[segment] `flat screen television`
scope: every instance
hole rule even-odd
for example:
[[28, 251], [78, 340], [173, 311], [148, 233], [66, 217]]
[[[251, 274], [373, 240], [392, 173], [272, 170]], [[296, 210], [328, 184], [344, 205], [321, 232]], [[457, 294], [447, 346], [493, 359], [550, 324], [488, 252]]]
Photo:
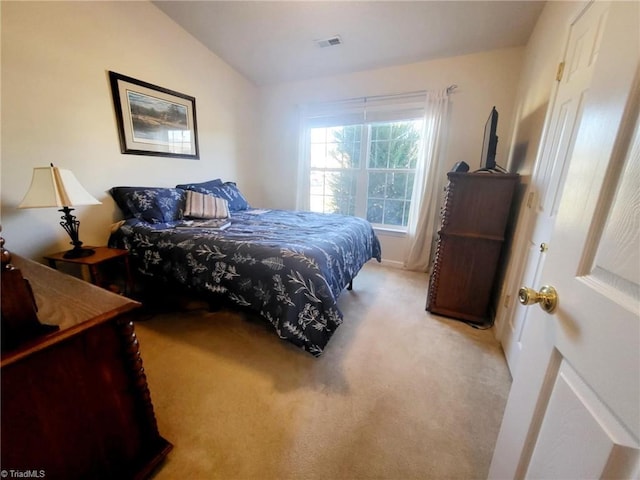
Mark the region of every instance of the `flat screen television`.
[[480, 166], [480, 171], [492, 171], [497, 170], [502, 171], [502, 169], [496, 165], [496, 154], [498, 139], [497, 132], [498, 113], [494, 105], [492, 109], [485, 125], [481, 159]]

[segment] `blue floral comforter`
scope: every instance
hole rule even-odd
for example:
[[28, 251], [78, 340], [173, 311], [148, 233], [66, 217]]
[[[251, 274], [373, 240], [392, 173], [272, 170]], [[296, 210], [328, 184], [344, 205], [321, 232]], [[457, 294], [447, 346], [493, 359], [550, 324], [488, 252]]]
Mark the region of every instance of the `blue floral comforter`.
[[133, 264], [140, 273], [183, 285], [198, 293], [221, 294], [239, 306], [249, 308], [259, 313], [272, 324], [278, 335], [316, 356], [321, 355], [328, 341], [342, 321], [342, 314], [336, 304], [338, 297], [367, 261], [373, 258], [381, 260], [380, 244], [370, 224], [362, 219], [344, 215], [274, 210], [248, 210], [232, 212], [231, 225], [226, 230], [176, 229], [173, 222], [152, 224], [136, 219], [129, 219], [110, 237], [110, 246], [129, 249]]

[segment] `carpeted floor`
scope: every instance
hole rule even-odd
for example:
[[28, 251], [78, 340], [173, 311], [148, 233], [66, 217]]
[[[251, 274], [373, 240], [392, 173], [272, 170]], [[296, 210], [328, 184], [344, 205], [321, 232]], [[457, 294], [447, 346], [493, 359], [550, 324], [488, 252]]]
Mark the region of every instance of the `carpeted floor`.
[[511, 380], [503, 355], [491, 330], [476, 330], [460, 322], [430, 315], [425, 308], [428, 277], [424, 274], [388, 268], [369, 263], [356, 278], [353, 291], [344, 291], [339, 302], [345, 318], [321, 358], [315, 358], [279, 339], [267, 324], [230, 311], [210, 312], [193, 304], [179, 311], [155, 314], [136, 326], [160, 432], [175, 448], [155, 474], [155, 479], [457, 479], [486, 478]]

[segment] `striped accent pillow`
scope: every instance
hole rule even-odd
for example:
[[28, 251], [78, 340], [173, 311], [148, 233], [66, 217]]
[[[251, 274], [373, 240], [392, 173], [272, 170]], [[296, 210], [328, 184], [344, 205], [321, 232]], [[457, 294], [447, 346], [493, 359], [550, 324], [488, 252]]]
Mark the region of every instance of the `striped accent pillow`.
[[186, 193], [186, 202], [185, 215], [186, 217], [207, 219], [214, 218], [225, 218], [229, 217], [228, 201], [225, 199], [189, 190]]

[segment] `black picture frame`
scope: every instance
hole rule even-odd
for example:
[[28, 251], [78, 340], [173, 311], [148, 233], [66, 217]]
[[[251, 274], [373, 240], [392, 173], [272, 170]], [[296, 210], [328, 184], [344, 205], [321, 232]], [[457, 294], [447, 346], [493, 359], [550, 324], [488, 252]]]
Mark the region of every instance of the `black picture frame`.
[[199, 159], [199, 151], [197, 133], [196, 102], [194, 97], [155, 85], [111, 71], [109, 71], [109, 76], [117, 123], [121, 152], [127, 154], [195, 159]]

